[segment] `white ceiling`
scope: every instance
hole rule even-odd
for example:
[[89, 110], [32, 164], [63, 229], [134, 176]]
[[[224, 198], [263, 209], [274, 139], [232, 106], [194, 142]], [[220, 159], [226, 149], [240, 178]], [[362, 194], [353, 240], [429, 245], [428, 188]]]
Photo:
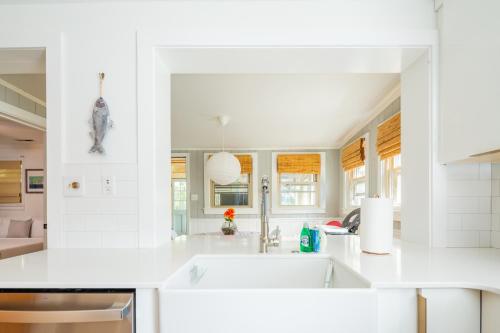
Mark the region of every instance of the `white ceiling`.
[[19, 144], [24, 143], [16, 141], [16, 139], [31, 139], [35, 141], [30, 143], [36, 143], [40, 144], [45, 142], [45, 132], [17, 123], [2, 117], [0, 117], [0, 144]]
[[159, 56], [172, 73], [217, 74], [229, 73], [284, 74], [327, 74], [350, 73], [400, 73], [405, 67], [413, 62], [425, 50], [416, 48], [285, 48], [167, 48], [158, 50]]
[[338, 147], [343, 137], [357, 125], [371, 117], [375, 106], [385, 95], [399, 83], [399, 74], [233, 74], [172, 74], [172, 145], [173, 149], [192, 148], [217, 148], [221, 146], [222, 136], [216, 117], [220, 115], [230, 116], [230, 121], [225, 130], [226, 148], [295, 148]]
[[45, 73], [45, 50], [38, 48], [5, 48], [0, 50], [0, 74], [41, 74]]

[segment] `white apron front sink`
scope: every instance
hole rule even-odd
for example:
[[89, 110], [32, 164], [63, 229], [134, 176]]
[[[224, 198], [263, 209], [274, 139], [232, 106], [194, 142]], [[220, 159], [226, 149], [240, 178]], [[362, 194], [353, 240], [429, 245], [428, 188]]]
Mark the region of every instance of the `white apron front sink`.
[[376, 330], [377, 306], [376, 292], [359, 276], [332, 262], [329, 257], [316, 255], [232, 255], [228, 256], [197, 256], [187, 263], [168, 280], [160, 292], [160, 324], [162, 333], [193, 333], [197, 332], [214, 333], [236, 333], [281, 332], [285, 333], [324, 332], [368, 333]]

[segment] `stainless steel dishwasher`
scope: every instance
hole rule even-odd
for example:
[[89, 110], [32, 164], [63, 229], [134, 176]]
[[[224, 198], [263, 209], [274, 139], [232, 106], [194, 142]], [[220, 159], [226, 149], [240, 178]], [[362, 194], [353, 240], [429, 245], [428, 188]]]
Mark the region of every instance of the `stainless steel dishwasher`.
[[0, 333], [81, 333], [85, 332], [98, 333], [104, 332], [109, 333], [135, 333], [135, 311], [134, 304], [135, 300], [133, 291], [84, 291], [80, 290], [66, 291], [15, 291], [1, 290], [0, 295]]

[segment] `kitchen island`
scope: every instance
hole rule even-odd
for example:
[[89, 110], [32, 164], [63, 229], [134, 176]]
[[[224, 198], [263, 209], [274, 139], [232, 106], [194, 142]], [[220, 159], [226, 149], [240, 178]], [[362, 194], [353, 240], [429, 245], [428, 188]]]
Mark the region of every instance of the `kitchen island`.
[[[405, 317], [412, 317], [410, 326], [416, 326], [417, 295], [428, 295], [428, 309], [432, 307], [432, 299], [439, 299], [441, 295], [432, 295], [437, 291], [443, 291], [443, 295], [450, 296], [449, 292], [458, 293], [459, 300], [470, 299], [470, 307], [475, 308], [481, 297], [500, 295], [500, 250], [485, 248], [458, 249], [444, 248], [431, 249], [411, 243], [395, 241], [393, 252], [389, 255], [373, 255], [361, 253], [358, 236], [329, 236], [327, 245], [321, 254], [294, 254], [298, 249], [298, 241], [284, 239], [280, 247], [272, 249], [270, 254], [258, 254], [259, 238], [257, 234], [246, 234], [234, 236], [204, 235], [181, 237], [159, 248], [143, 249], [50, 249], [0, 261], [0, 289], [69, 289], [73, 288], [100, 289], [106, 288], [121, 289], [137, 289], [137, 321], [154, 330], [159, 317], [154, 309], [158, 292], [173, 273], [197, 255], [256, 255], [267, 256], [278, 255], [309, 256], [328, 255], [333, 259], [334, 265], [341, 266], [369, 283], [370, 287], [379, 290], [379, 303], [391, 298], [396, 299], [390, 306], [402, 309], [398, 325], [392, 316], [380, 321], [378, 332], [388, 331], [387, 325], [401, 327]], [[411, 302], [412, 306], [405, 310], [401, 303]], [[433, 314], [429, 313], [428, 320], [433, 320]], [[148, 331], [138, 327], [138, 332]], [[447, 310], [453, 310], [453, 303]], [[473, 310], [471, 316], [476, 317]]]

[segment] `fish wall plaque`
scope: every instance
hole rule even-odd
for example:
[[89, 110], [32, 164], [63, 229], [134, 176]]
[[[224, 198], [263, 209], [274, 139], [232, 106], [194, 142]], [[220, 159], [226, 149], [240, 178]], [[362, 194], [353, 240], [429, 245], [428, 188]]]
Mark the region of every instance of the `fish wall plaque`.
[[109, 129], [113, 127], [113, 122], [110, 118], [110, 114], [108, 106], [106, 102], [102, 96], [102, 90], [103, 82], [105, 75], [104, 73], [99, 73], [100, 87], [100, 97], [96, 101], [93, 108], [92, 117], [90, 121], [92, 128], [90, 135], [93, 140], [93, 144], [88, 153], [97, 153], [104, 154], [105, 150], [102, 144], [105, 137]]

